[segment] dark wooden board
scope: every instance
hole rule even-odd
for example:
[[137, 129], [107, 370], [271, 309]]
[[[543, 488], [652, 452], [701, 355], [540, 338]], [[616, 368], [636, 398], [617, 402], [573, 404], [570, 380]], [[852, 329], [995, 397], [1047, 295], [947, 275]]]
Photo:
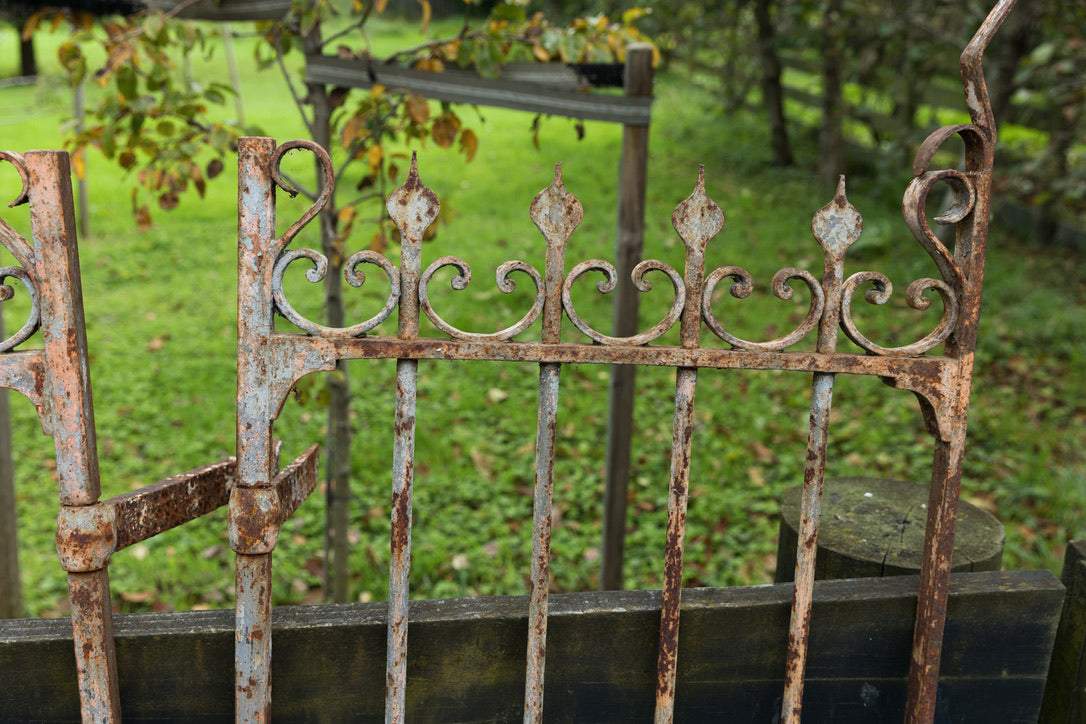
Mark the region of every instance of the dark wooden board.
[[[563, 87], [552, 87], [550, 83], [536, 83], [520, 80], [522, 73], [511, 68], [502, 78], [482, 78], [475, 71], [451, 68], [439, 73], [322, 55], [308, 55], [306, 59], [306, 82], [346, 87], [367, 88], [380, 84], [398, 92], [418, 93], [432, 99], [457, 103], [506, 108], [550, 115], [642, 126], [649, 126], [651, 119], [652, 96], [626, 96], [601, 93], [585, 93]], [[567, 68], [556, 64], [553, 70], [546, 68], [549, 64], [536, 64], [543, 66], [532, 75], [557, 74], [559, 84], [565, 85], [560, 77], [569, 73]]]
[[[953, 576], [940, 694], [940, 721], [1012, 722], [1036, 720], [1064, 589], [1050, 572], [957, 573]], [[805, 703], [806, 722], [901, 722], [918, 578], [906, 577], [818, 582]], [[412, 603], [409, 649], [408, 721], [509, 722], [522, 720], [527, 601], [523, 596]], [[781, 693], [791, 585], [685, 590], [681, 623], [676, 722], [773, 721]], [[554, 595], [551, 601], [545, 710], [548, 722], [651, 722], [660, 593], [635, 591]], [[381, 721], [383, 712], [385, 619], [383, 603], [276, 608], [273, 677], [273, 713], [276, 721]], [[115, 616], [124, 721], [232, 721], [233, 612], [210, 611]], [[70, 628], [65, 620], [0, 621], [0, 721], [77, 721], [78, 715]]]
[[1086, 720], [1086, 541], [1071, 542], [1067, 548], [1061, 577], [1066, 588], [1066, 597], [1059, 624], [1044, 699], [1040, 721], [1053, 724], [1080, 724]]

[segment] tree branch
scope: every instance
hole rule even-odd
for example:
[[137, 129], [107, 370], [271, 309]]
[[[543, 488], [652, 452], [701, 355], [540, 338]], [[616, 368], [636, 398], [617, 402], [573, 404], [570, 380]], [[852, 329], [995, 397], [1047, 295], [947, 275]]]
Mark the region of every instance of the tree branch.
[[315, 131], [312, 120], [306, 115], [304, 101], [298, 94], [292, 82], [290, 74], [285, 65], [284, 58], [284, 51], [281, 36], [277, 28], [274, 32], [276, 52], [276, 62], [285, 81], [289, 92], [309, 133], [311, 138], [315, 135]]

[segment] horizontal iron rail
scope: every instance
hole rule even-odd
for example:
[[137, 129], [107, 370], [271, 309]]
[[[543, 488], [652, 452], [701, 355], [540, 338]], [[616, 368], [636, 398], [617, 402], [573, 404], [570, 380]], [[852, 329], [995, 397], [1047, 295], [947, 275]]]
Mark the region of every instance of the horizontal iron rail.
[[369, 337], [354, 339], [316, 338], [294, 333], [277, 333], [268, 338], [268, 345], [282, 345], [285, 350], [292, 350], [295, 345], [327, 355], [331, 359], [417, 359], [590, 364], [625, 364], [647, 366], [822, 372], [890, 377], [913, 376], [941, 380], [954, 373], [962, 363], [957, 359], [940, 356], [908, 357], [882, 357], [862, 354], [840, 353], [747, 351], [727, 348], [687, 348], [668, 346], [629, 346], [576, 343], [543, 344], [531, 342], [458, 340], [443, 338], [402, 339], [391, 337]]

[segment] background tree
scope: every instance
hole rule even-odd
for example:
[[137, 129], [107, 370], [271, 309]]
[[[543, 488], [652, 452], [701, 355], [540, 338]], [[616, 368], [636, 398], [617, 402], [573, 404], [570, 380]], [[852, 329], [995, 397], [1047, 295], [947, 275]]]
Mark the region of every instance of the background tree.
[[[896, 167], [910, 158], [916, 146], [939, 121], [937, 110], [960, 108], [960, 90], [944, 70], [956, 66], [958, 50], [977, 28], [992, 3], [948, 3], [932, 0], [907, 3], [878, 3], [865, 0], [717, 0], [697, 8], [672, 0], [654, 0], [650, 28], [669, 60], [689, 68], [698, 80], [717, 89], [723, 110], [762, 104], [768, 120], [771, 158], [778, 164], [798, 160], [817, 169], [827, 180], [850, 170], [849, 147], [875, 148]], [[1058, 222], [1082, 224], [1086, 219], [1086, 186], [1078, 159], [1083, 141], [1085, 2], [1044, 3], [1039, 0], [1021, 0], [988, 56], [987, 77], [997, 123], [1024, 125], [1027, 130], [1002, 142], [997, 192], [1035, 208], [1032, 235], [1041, 240], [1054, 239]], [[793, 139], [798, 135], [818, 135], [818, 161], [795, 154]]]

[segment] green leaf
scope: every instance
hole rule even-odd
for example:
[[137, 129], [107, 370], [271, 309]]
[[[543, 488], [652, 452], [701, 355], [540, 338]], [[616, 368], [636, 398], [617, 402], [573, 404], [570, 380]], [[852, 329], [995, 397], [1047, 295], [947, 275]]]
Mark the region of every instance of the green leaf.
[[518, 24], [524, 23], [527, 18], [526, 14], [527, 10], [525, 6], [502, 2], [494, 6], [489, 16], [491, 20], [503, 20]]
[[120, 66], [115, 75], [117, 89], [124, 99], [131, 101], [138, 96], [138, 89], [137, 85], [138, 79], [134, 68], [130, 65]]
[[209, 101], [220, 105], [224, 105], [226, 101], [224, 94], [217, 89], [213, 88], [209, 88], [203, 92], [203, 97]]

